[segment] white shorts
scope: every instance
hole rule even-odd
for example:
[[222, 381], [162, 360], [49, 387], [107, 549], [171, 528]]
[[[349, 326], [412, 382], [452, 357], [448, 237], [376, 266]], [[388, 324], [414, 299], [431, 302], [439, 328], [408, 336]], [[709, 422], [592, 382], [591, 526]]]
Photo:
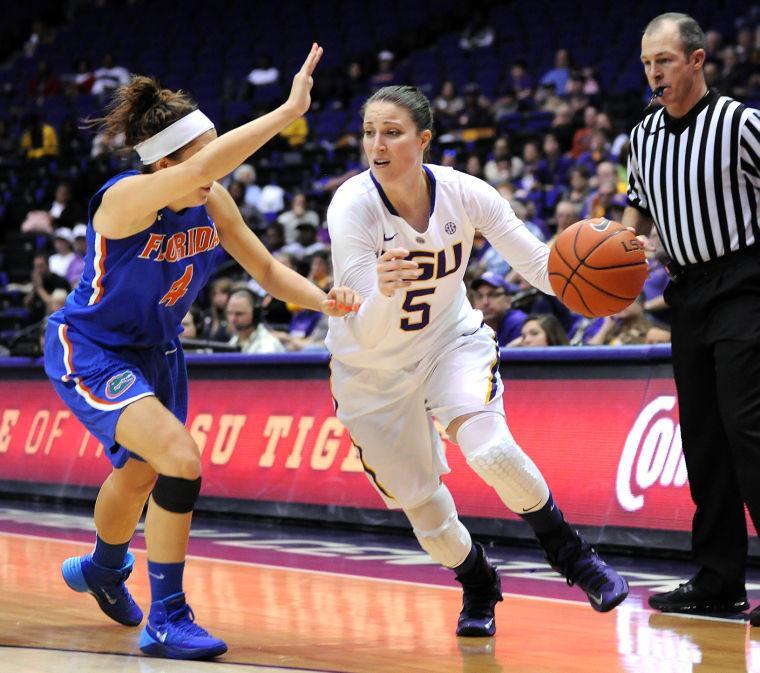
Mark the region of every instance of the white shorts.
[[475, 333], [459, 337], [422, 361], [416, 367], [399, 370], [378, 370], [348, 366], [335, 359], [331, 360], [331, 387], [336, 406], [336, 415], [346, 428], [358, 449], [366, 474], [389, 508], [409, 509], [424, 503], [439, 487], [441, 475], [449, 472], [443, 444], [432, 422], [432, 415], [445, 427], [462, 415], [486, 410], [504, 414], [502, 398], [503, 386], [499, 372], [499, 349], [492, 329], [483, 325]]

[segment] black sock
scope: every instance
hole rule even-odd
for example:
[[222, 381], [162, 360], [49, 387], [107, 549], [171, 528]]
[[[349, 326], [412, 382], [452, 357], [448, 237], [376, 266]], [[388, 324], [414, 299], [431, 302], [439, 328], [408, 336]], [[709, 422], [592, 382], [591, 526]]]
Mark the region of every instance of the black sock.
[[547, 501], [538, 511], [526, 513], [521, 513], [518, 515], [531, 526], [537, 536], [541, 537], [559, 530], [564, 522], [564, 518], [560, 509], [556, 505], [550, 492]]
[[452, 569], [458, 577], [467, 576], [478, 568], [481, 557], [481, 553], [478, 546], [473, 543], [467, 556], [461, 564], [453, 568]]
[[577, 539], [577, 535], [564, 519], [563, 512], [555, 505], [551, 492], [546, 504], [537, 512], [522, 514], [520, 515], [533, 529], [539, 542], [549, 558], [554, 559], [561, 548], [570, 541]]

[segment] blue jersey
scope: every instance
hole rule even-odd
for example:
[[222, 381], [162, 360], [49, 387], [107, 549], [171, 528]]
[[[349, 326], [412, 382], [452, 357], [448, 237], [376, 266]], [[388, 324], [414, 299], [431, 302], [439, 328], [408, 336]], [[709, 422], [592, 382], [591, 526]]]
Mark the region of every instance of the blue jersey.
[[105, 191], [119, 180], [138, 173], [129, 170], [112, 178], [92, 197], [89, 206], [89, 219], [84, 272], [76, 289], [69, 295], [63, 310], [63, 321], [93, 341], [108, 348], [133, 347], [152, 347], [171, 342], [182, 331], [181, 322], [207, 280], [213, 268], [214, 253], [219, 244], [218, 232], [204, 205], [175, 212], [167, 208], [159, 210], [155, 222], [145, 230], [123, 239], [107, 239], [95, 231], [92, 221]]

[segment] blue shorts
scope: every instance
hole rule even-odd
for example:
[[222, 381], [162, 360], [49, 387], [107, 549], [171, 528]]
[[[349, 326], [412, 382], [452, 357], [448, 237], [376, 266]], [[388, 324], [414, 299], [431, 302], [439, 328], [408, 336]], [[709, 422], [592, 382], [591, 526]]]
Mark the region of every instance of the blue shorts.
[[44, 368], [57, 393], [88, 431], [103, 444], [107, 456], [115, 468], [123, 467], [129, 457], [140, 458], [117, 443], [114, 436], [117, 422], [123, 409], [131, 403], [146, 396], [153, 395], [184, 424], [187, 417], [188, 384], [184, 356], [179, 337], [162, 346], [143, 350], [135, 349], [109, 350], [91, 341], [64, 321], [60, 311], [49, 317], [45, 337]]

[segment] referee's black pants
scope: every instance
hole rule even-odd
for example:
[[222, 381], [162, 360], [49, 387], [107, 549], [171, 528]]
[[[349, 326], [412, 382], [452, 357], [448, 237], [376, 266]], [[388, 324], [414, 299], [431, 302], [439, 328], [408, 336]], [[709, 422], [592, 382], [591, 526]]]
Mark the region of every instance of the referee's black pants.
[[756, 530], [760, 530], [760, 250], [751, 249], [688, 269], [667, 287], [664, 298], [672, 308], [672, 358], [678, 397], [683, 447], [692, 498], [696, 506], [692, 529], [693, 559], [705, 570], [699, 575], [712, 591], [729, 590], [744, 586], [748, 540], [744, 509], [746, 503]]

